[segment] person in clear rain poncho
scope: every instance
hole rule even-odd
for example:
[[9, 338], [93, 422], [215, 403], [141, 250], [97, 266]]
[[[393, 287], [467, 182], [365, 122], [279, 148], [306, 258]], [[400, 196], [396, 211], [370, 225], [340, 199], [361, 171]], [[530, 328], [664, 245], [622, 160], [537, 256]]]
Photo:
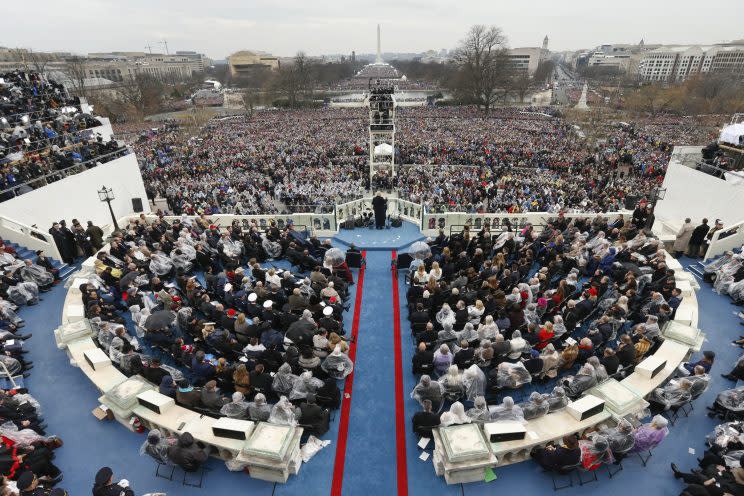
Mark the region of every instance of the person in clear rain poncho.
[[635, 438], [633, 434], [633, 426], [629, 421], [623, 418], [618, 423], [615, 427], [609, 428], [602, 430], [602, 434], [607, 438], [610, 448], [615, 455], [628, 453], [634, 446], [635, 442]]
[[468, 322], [464, 326], [463, 330], [458, 333], [458, 337], [460, 341], [464, 340], [470, 342], [474, 341], [478, 339], [478, 334], [474, 327], [472, 323]]
[[306, 397], [308, 393], [315, 393], [316, 390], [324, 385], [322, 381], [314, 377], [310, 371], [305, 371], [300, 375], [298, 379], [294, 381], [294, 386], [289, 395], [290, 400], [302, 399]]
[[491, 417], [486, 400], [483, 396], [479, 396], [475, 398], [475, 399], [473, 408], [469, 409], [466, 413], [470, 419], [474, 422], [481, 423], [490, 422]]
[[285, 396], [281, 396], [278, 402], [272, 408], [268, 421], [269, 423], [293, 426], [297, 425], [296, 417], [298, 416], [299, 410], [294, 407]]
[[[464, 407], [462, 403], [457, 401], [450, 406], [449, 414], [446, 418], [446, 424], [444, 420], [440, 420], [442, 426], [454, 425], [470, 423], [473, 421], [466, 413]], [[443, 418], [445, 418], [443, 413]]]
[[717, 395], [716, 400], [712, 408], [713, 412], [724, 413], [732, 412], [737, 413], [744, 411], [744, 385], [736, 388], [723, 391]]
[[151, 257], [149, 267], [151, 272], [159, 276], [164, 276], [170, 273], [173, 268], [173, 263], [170, 258], [161, 251], [156, 251], [158, 252], [153, 253]]
[[175, 440], [171, 441], [164, 436], [159, 429], [152, 429], [148, 434], [146, 439], [141, 446], [139, 452], [141, 456], [149, 456], [159, 463], [166, 464], [170, 463], [167, 455], [168, 447], [174, 444]]
[[287, 363], [285, 363], [280, 366], [273, 379], [272, 386], [272, 390], [277, 393], [287, 395], [292, 391], [295, 383], [299, 378], [292, 373], [292, 367]]
[[254, 401], [247, 404], [248, 416], [251, 421], [268, 421], [271, 411], [271, 406], [267, 404], [265, 395], [262, 393], [257, 393], [254, 397]]
[[321, 367], [327, 374], [335, 379], [340, 380], [349, 375], [353, 370], [353, 363], [346, 354], [342, 353], [341, 347], [337, 345], [332, 353], [326, 357], [321, 366]]
[[446, 341], [457, 340], [457, 333], [454, 331], [452, 323], [448, 322], [442, 325], [443, 329], [439, 331], [437, 336], [440, 341]]
[[537, 418], [547, 414], [549, 411], [550, 405], [547, 396], [541, 394], [535, 391], [531, 393], [528, 401], [520, 404], [523, 414], [525, 420], [529, 420]]
[[33, 264], [31, 260], [25, 260], [24, 265], [16, 271], [23, 281], [35, 283], [39, 288], [47, 288], [53, 284], [54, 280], [53, 275], [44, 268], [38, 265]]
[[33, 282], [19, 282], [14, 285], [8, 287], [6, 291], [9, 300], [18, 306], [27, 305], [34, 305], [38, 303], [39, 299], [39, 289], [37, 284]]
[[592, 365], [587, 363], [583, 365], [576, 375], [563, 381], [563, 386], [568, 396], [574, 398], [590, 388], [595, 386], [597, 382], [594, 369]]
[[481, 368], [474, 364], [463, 372], [462, 377], [462, 381], [465, 388], [465, 398], [470, 401], [475, 401], [476, 398], [484, 396], [487, 382], [487, 378]]
[[440, 311], [436, 315], [436, 320], [443, 326], [447, 324], [454, 326], [456, 319], [455, 315], [448, 303], [444, 303]]
[[423, 401], [427, 399], [431, 401], [432, 405], [433, 411], [438, 411], [443, 401], [443, 390], [441, 385], [438, 381], [433, 381], [429, 375], [422, 375], [420, 380], [411, 393], [410, 396], [417, 401], [423, 406]]
[[505, 396], [500, 405], [490, 407], [490, 417], [492, 421], [514, 421], [523, 422], [525, 421], [522, 409], [514, 403], [514, 400], [509, 396]]
[[634, 445], [630, 452], [634, 453], [647, 451], [656, 447], [666, 436], [669, 432], [667, 427], [668, 423], [667, 419], [661, 415], [655, 415], [650, 423], [641, 425], [634, 432]]
[[606, 370], [604, 366], [600, 362], [599, 358], [595, 356], [592, 356], [587, 359], [587, 364], [590, 364], [593, 368], [595, 377], [598, 383], [602, 382], [608, 379], [608, 375]]
[[496, 377], [497, 385], [500, 388], [518, 388], [525, 384], [530, 383], [532, 379], [531, 375], [521, 362], [513, 363], [503, 362], [498, 365]]
[[553, 390], [548, 396], [549, 412], [557, 411], [563, 408], [568, 405], [569, 401], [564, 389], [560, 386], [556, 386]]
[[463, 380], [463, 376], [456, 365], [451, 365], [448, 369], [446, 374], [439, 379], [439, 382], [442, 386], [444, 398], [450, 401], [455, 401], [461, 398], [465, 392], [465, 386]]
[[278, 243], [270, 240], [264, 235], [262, 235], [262, 239], [261, 244], [263, 248], [266, 252], [269, 258], [277, 258], [281, 256], [282, 250], [282, 246]]
[[182, 248], [177, 248], [172, 251], [170, 256], [172, 263], [176, 268], [181, 270], [186, 273], [190, 272], [192, 270], [193, 266], [192, 258], [187, 255], [183, 252]]
[[220, 410], [220, 414], [233, 419], [248, 419], [248, 409], [249, 403], [245, 402], [243, 393], [239, 392], [235, 392], [232, 396], [232, 402], [224, 404]]
[[658, 388], [653, 391], [648, 399], [651, 404], [651, 410], [656, 413], [666, 410], [677, 408], [691, 400], [691, 394], [690, 389], [692, 384], [687, 378], [671, 381], [662, 388]]
[[607, 437], [594, 433], [587, 438], [579, 441], [579, 445], [581, 452], [581, 463], [585, 470], [596, 470], [602, 465], [612, 463], [614, 459]]
[[478, 334], [478, 339], [482, 340], [487, 339], [494, 340], [496, 335], [499, 331], [498, 325], [494, 321], [493, 316], [487, 315], [485, 318], [485, 322], [479, 325], [477, 330]]

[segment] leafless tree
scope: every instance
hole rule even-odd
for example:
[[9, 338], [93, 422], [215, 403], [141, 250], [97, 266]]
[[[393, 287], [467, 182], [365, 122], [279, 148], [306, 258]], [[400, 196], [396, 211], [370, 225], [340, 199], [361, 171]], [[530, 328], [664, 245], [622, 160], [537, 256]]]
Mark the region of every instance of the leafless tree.
[[286, 96], [289, 107], [296, 107], [300, 97], [307, 98], [311, 97], [313, 91], [312, 72], [310, 64], [307, 58], [303, 52], [298, 52], [291, 64], [285, 64], [280, 67], [277, 72], [275, 81], [275, 85], [280, 92]]
[[146, 74], [140, 74], [127, 78], [117, 89], [121, 100], [139, 120], [145, 117], [144, 116], [159, 110], [163, 95], [163, 84], [153, 76]]
[[474, 25], [456, 49], [454, 53], [454, 59], [459, 68], [459, 76], [454, 80], [460, 91], [469, 97], [487, 112], [499, 97], [498, 91], [499, 87], [503, 87], [507, 80], [508, 70], [508, 59], [506, 55], [506, 38], [499, 27], [494, 26]]
[[64, 71], [70, 80], [73, 92], [79, 96], [83, 97], [87, 97], [87, 90], [85, 86], [85, 81], [88, 77], [87, 72], [88, 60], [84, 57], [78, 56], [74, 56], [67, 59], [66, 62]]

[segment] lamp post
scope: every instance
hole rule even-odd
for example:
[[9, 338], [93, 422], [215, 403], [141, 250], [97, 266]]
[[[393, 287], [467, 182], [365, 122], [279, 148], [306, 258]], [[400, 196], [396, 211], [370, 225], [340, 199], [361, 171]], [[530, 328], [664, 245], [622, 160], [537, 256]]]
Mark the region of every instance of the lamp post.
[[102, 189], [97, 191], [99, 198], [101, 202], [107, 202], [108, 206], [112, 219], [115, 231], [119, 231], [119, 227], [112, 207], [111, 208], [111, 203], [115, 198], [112, 188], [107, 188], [102, 185]]

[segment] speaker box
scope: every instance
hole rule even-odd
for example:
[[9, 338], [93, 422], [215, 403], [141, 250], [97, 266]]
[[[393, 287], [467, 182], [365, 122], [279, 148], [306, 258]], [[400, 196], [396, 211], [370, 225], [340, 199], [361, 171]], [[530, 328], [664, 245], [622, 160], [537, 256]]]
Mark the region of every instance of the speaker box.
[[139, 213], [143, 212], [143, 203], [141, 198], [133, 198], [131, 199], [132, 203], [132, 208], [135, 213]]

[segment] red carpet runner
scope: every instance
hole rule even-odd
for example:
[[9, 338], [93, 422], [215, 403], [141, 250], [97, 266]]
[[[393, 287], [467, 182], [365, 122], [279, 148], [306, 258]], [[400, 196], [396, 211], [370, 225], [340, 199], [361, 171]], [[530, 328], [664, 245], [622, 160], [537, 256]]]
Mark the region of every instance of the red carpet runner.
[[[392, 293], [393, 315], [394, 345], [395, 396], [396, 416], [396, 442], [397, 480], [398, 496], [407, 496], [408, 492], [405, 428], [405, 418], [403, 382], [403, 373], [401, 341], [400, 310], [397, 267], [393, 265], [392, 274]], [[397, 258], [397, 252], [393, 249], [392, 256], [393, 261]]]
[[[351, 396], [353, 387], [354, 371], [346, 378], [341, 407], [341, 416], [335, 457], [333, 478], [331, 490], [331, 496], [341, 496], [342, 492], [343, 477], [349, 422], [350, 409], [352, 397]], [[362, 298], [365, 269], [364, 264], [359, 272], [356, 284], [355, 306], [352, 323], [351, 334], [351, 341], [349, 345], [349, 358], [355, 363]], [[362, 251], [362, 257], [366, 258], [366, 251]]]

